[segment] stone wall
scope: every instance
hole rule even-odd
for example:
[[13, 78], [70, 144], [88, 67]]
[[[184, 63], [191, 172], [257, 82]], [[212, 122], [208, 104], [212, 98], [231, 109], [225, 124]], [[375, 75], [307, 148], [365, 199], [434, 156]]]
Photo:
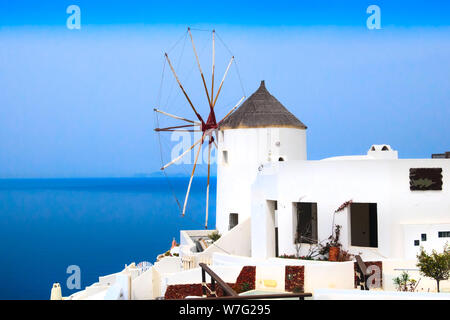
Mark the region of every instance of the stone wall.
[[[168, 286], [164, 296], [165, 299], [183, 299], [189, 296], [202, 296], [202, 286], [199, 282], [195, 284], [190, 284], [170, 285]], [[255, 288], [256, 266], [244, 266], [241, 271], [237, 278], [235, 283], [227, 283], [238, 293], [250, 290], [254, 290]], [[224, 296], [222, 289], [216, 284], [216, 290], [217, 296]], [[207, 297], [211, 296], [207, 289]], [[211, 290], [211, 284], [209, 283], [207, 285]]]
[[285, 269], [285, 291], [290, 292], [296, 292], [294, 293], [304, 292], [304, 266], [286, 266]]

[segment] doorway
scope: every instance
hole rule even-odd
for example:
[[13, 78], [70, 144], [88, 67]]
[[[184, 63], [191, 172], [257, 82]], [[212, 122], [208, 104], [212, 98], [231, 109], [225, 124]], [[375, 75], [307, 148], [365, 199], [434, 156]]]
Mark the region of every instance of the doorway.
[[269, 200], [267, 202], [268, 208], [267, 231], [267, 239], [268, 257], [279, 257], [279, 248], [278, 217], [278, 206], [277, 201]]

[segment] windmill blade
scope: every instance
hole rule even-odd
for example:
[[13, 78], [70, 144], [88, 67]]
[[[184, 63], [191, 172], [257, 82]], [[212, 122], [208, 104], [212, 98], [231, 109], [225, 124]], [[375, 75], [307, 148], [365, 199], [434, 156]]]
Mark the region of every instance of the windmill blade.
[[231, 115], [234, 110], [239, 107], [239, 106], [243, 101], [246, 97], [244, 95], [239, 101], [225, 116], [218, 124], [222, 123], [229, 115]]
[[[196, 167], [198, 159], [201, 149], [201, 144], [200, 144], [198, 149], [194, 163], [193, 169], [191, 174], [187, 191], [185, 198], [185, 199], [182, 212], [182, 216], [184, 216], [189, 195], [192, 182]], [[204, 134], [201, 139], [201, 141], [203, 140], [204, 136]]]
[[155, 131], [170, 132], [188, 132], [192, 133], [197, 132], [202, 132], [202, 130], [188, 129], [174, 129], [160, 130], [156, 130], [155, 128]]
[[215, 62], [215, 30], [213, 30], [212, 33], [212, 80], [211, 93], [211, 97], [214, 97], [214, 80]]
[[230, 61], [227, 67], [221, 82], [217, 93], [213, 103], [212, 102], [212, 107], [214, 107], [218, 98], [222, 87], [228, 72], [231, 65], [234, 59], [234, 56], [233, 56]]
[[162, 128], [156, 128], [153, 130], [158, 132], [162, 131], [183, 131], [181, 130], [176, 130], [174, 129], [188, 128], [197, 126], [193, 124], [191, 125], [186, 125], [174, 126]]
[[164, 170], [171, 165], [175, 163], [182, 158], [189, 152], [198, 144], [202, 141], [203, 137], [197, 141], [188, 149], [179, 156], [168, 163], [162, 167], [161, 166], [161, 170]]
[[156, 108], [154, 108], [154, 111], [165, 115], [171, 117], [175, 119], [181, 120], [192, 123], [199, 125], [201, 124], [200, 122], [191, 120], [178, 116], [165, 112]]
[[194, 42], [190, 28], [188, 28], [188, 32], [190, 36], [193, 49], [196, 59], [198, 67], [200, 72], [204, 87], [207, 97], [209, 105], [212, 106], [212, 102], [211, 99], [213, 98], [210, 98], [205, 79], [202, 71], [199, 59]]
[[196, 115], [199, 121], [204, 122], [202, 118], [195, 108], [192, 102], [187, 94], [178, 77], [172, 65], [167, 53], [165, 53], [165, 56], [171, 69], [174, 76], [182, 91], [190, 105], [192, 109]]
[[206, 212], [205, 225], [205, 229], [207, 229], [208, 223], [209, 202], [209, 196], [210, 178], [210, 169], [211, 145], [211, 139], [212, 137], [210, 135], [210, 139], [208, 145], [208, 171], [207, 182], [206, 201]]

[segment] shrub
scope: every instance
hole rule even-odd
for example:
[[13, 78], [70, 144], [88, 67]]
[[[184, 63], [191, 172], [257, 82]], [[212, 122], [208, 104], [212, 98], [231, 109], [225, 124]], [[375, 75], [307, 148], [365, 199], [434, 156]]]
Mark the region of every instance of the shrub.
[[399, 276], [393, 279], [393, 281], [398, 291], [402, 291], [407, 292], [407, 291], [414, 292], [416, 288], [417, 284], [416, 280], [412, 279], [409, 275], [408, 272], [401, 272], [403, 273]]
[[213, 242], [218, 241], [216, 240], [220, 239], [221, 236], [219, 232], [217, 231], [215, 231], [211, 233], [208, 236]]

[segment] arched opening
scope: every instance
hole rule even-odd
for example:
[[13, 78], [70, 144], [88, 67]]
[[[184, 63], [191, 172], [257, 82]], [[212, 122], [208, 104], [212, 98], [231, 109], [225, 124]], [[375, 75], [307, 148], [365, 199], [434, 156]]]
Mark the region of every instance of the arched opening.
[[389, 151], [389, 149], [385, 144], [382, 148], [382, 151]]
[[281, 162], [285, 161], [283, 157], [279, 157], [278, 161]]

